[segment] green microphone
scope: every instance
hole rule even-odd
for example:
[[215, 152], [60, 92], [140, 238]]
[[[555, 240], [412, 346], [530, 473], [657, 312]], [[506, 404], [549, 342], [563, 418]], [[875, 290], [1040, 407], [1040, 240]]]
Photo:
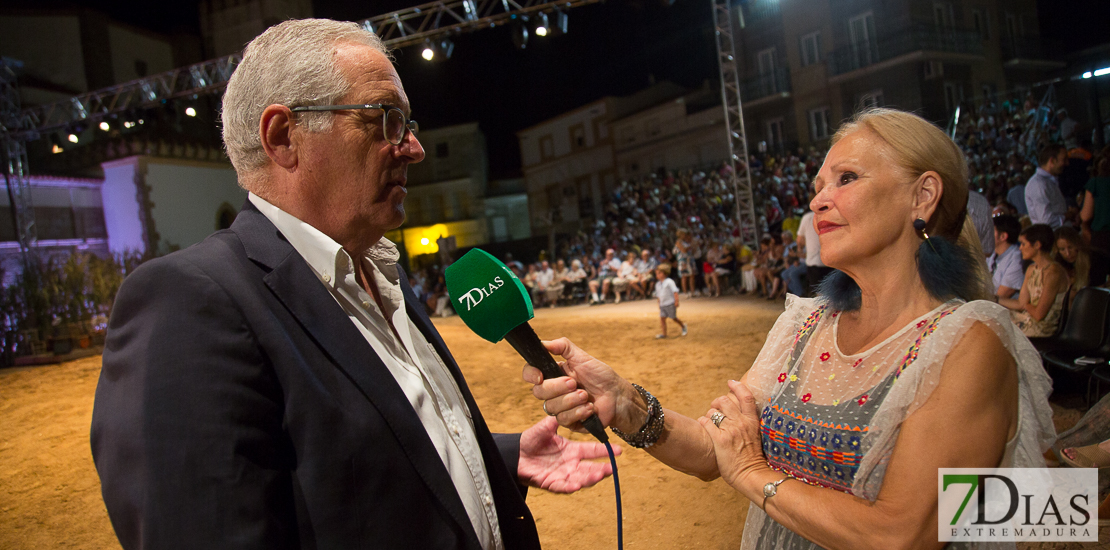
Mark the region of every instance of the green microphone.
[[[533, 306], [526, 288], [507, 266], [485, 251], [475, 248], [468, 252], [447, 268], [444, 273], [448, 294], [453, 302], [453, 307], [468, 327], [481, 337], [493, 343], [506, 339], [529, 365], [540, 369], [545, 379], [555, 378], [565, 374], [544, 346], [528, 322], [534, 317]], [[603, 443], [608, 441], [608, 437], [598, 417], [594, 414], [583, 422], [584, 427], [596, 438]]]

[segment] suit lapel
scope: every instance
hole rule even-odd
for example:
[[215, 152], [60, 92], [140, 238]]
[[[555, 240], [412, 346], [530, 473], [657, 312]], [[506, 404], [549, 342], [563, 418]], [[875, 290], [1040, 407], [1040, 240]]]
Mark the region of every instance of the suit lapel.
[[249, 259], [271, 270], [263, 278], [264, 282], [339, 370], [356, 385], [386, 421], [400, 445], [429, 488], [467, 535], [469, 546], [479, 547], [479, 542], [464, 506], [445, 467], [418, 416], [393, 376], [327, 289], [320, 282], [304, 260], [265, 216], [248, 201], [231, 228], [240, 236]]

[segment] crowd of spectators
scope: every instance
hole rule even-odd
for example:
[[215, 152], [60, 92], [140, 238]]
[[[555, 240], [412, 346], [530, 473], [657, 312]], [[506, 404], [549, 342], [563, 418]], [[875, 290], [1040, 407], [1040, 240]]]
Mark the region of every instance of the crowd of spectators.
[[[575, 234], [558, 238], [553, 257], [542, 251], [538, 261], [527, 265], [506, 257], [506, 263], [527, 286], [537, 307], [588, 303], [604, 304], [652, 297], [656, 267], [667, 264], [684, 297], [715, 296], [725, 293], [754, 293], [774, 300], [788, 293], [811, 296], [818, 281], [829, 271], [820, 262], [815, 233], [806, 241], [803, 217], [807, 213], [813, 181], [827, 150], [811, 147], [788, 152], [753, 153], [749, 159], [756, 216], [762, 238], [755, 250], [745, 245], [736, 222], [737, 202], [731, 182], [732, 168], [727, 164], [708, 169], [665, 170], [621, 181], [603, 201], [603, 216]], [[1094, 155], [1085, 131], [1063, 110], [1039, 104], [1028, 94], [1018, 99], [991, 101], [965, 107], [950, 131], [968, 159], [970, 188], [980, 194], [970, 200], [969, 211], [978, 210], [977, 200], [988, 206], [992, 215], [1011, 214], [1023, 229], [1033, 224], [1025, 198], [1027, 186], [1045, 172], [1053, 178], [1064, 198], [1059, 223], [1050, 224], [1054, 230], [1061, 226], [1083, 227], [1079, 212]], [[449, 306], [440, 270], [436, 266], [414, 276], [414, 285], [433, 312], [442, 314]], [[1054, 143], [1067, 145], [1058, 149], [1067, 159], [1046, 171], [1038, 154]], [[984, 254], [993, 257], [999, 242], [986, 220], [979, 221]], [[1082, 251], [1088, 265], [1099, 263], [1098, 254], [1090, 252], [1090, 230], [1083, 230]], [[1110, 237], [1110, 215], [1094, 215], [1102, 235]], [[1102, 282], [1107, 274], [1097, 266], [1083, 269]], [[1110, 188], [1100, 196], [1110, 209]], [[1015, 300], [1020, 296], [1020, 286], [1011, 289]], [[1007, 237], [1018, 244], [1018, 235], [1011, 231]], [[1045, 257], [1057, 258], [1056, 246]]]

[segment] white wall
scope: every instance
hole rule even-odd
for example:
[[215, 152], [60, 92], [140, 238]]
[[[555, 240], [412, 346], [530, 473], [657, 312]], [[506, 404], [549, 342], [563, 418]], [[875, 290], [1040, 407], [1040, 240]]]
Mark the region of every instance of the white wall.
[[144, 252], [146, 247], [143, 237], [143, 230], [136, 178], [139, 171], [140, 157], [131, 157], [102, 164], [105, 177], [101, 190], [109, 249], [113, 253], [124, 253], [130, 251]]
[[246, 199], [247, 193], [238, 186], [236, 174], [229, 165], [152, 158], [147, 160], [145, 181], [149, 188], [149, 197], [152, 203], [151, 216], [155, 230], [159, 234], [158, 252], [167, 252], [170, 246], [186, 247], [199, 242], [216, 230], [217, 214], [220, 206], [226, 202], [237, 211]]

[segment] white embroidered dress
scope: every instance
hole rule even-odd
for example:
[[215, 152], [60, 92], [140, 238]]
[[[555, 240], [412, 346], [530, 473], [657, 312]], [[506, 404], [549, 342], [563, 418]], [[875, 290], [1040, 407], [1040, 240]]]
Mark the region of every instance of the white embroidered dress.
[[[974, 323], [982, 323], [996, 334], [1015, 361], [1019, 375], [1019, 425], [999, 467], [1044, 467], [1043, 452], [1055, 441], [1055, 431], [1047, 399], [1052, 386], [1035, 349], [1010, 320], [1007, 309], [987, 301], [951, 301], [913, 321], [885, 341], [869, 349], [847, 356], [837, 346], [838, 313], [825, 305], [823, 300], [788, 296], [785, 312], [779, 317], [749, 373], [748, 383], [762, 409], [763, 443], [770, 464], [818, 484], [872, 501], [876, 500], [903, 421], [926, 402], [939, 381], [946, 357]], [[812, 543], [775, 522], [753, 503], [749, 508], [741, 549], [818, 548]], [[1013, 543], [960, 547], [965, 548], [1015, 548]]]

